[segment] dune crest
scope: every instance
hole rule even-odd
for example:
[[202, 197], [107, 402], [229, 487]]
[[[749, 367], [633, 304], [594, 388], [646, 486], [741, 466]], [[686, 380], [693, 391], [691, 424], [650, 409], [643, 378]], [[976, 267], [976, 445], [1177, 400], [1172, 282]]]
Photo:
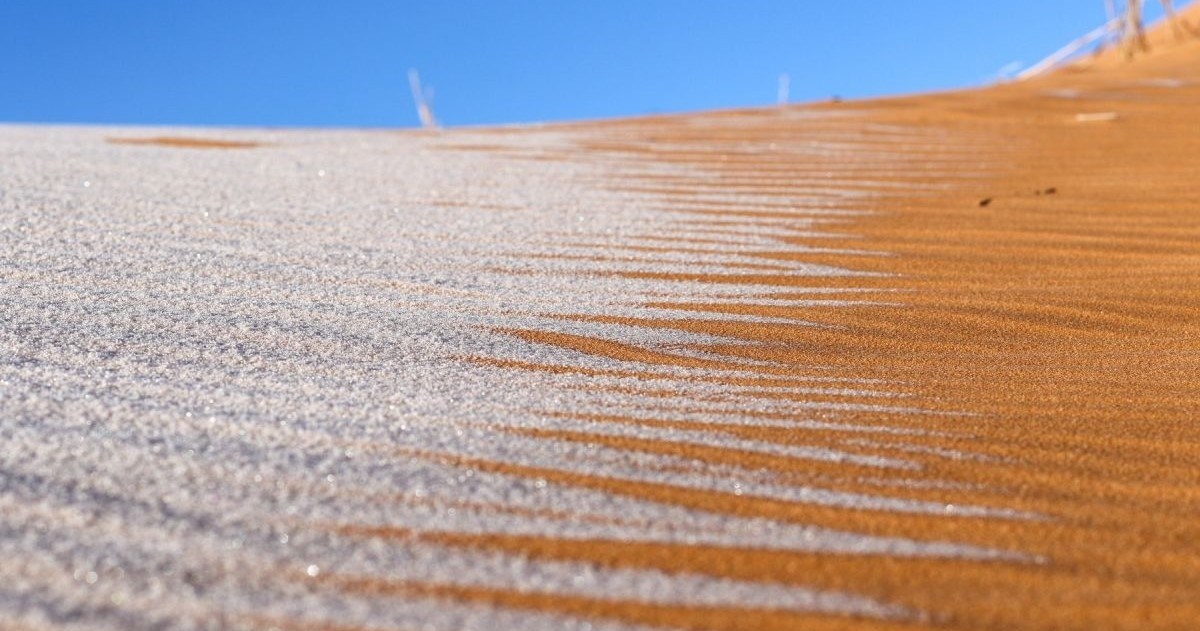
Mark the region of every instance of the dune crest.
[[[0, 141], [17, 159], [0, 205], [5, 220], [0, 335], [0, 525], [4, 530], [0, 617], [30, 628], [125, 627], [610, 629], [1185, 628], [1200, 620], [1200, 219], [1193, 190], [1200, 143], [1200, 48], [1185, 43], [1133, 63], [1081, 65], [1017, 84], [915, 97], [541, 127], [416, 133], [244, 130], [244, 141], [199, 141], [193, 132], [9, 127]], [[264, 146], [257, 152], [180, 152], [177, 146]]]

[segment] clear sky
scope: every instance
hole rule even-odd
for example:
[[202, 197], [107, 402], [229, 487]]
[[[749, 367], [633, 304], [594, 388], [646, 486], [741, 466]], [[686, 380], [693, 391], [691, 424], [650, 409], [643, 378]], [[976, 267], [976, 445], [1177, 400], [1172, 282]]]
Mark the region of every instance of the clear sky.
[[0, 0], [0, 121], [225, 125], [390, 127], [417, 125], [405, 73], [415, 67], [434, 90], [434, 112], [448, 126], [590, 118], [771, 104], [775, 101], [779, 74], [788, 73], [792, 101], [923, 91], [984, 83], [1012, 62], [1031, 64], [1105, 21], [1103, 0], [903, 0], [898, 2], [833, 0], [325, 0]]

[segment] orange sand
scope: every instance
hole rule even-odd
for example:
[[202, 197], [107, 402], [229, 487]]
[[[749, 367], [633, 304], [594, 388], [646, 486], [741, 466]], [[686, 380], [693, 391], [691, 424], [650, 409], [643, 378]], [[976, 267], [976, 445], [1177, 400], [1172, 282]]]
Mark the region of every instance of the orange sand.
[[[830, 183], [887, 191], [868, 203], [874, 215], [841, 217], [834, 229], [860, 238], [811, 240], [814, 247], [892, 253], [888, 256], [806, 253], [804, 260], [888, 274], [869, 278], [809, 278], [777, 273], [693, 276], [712, 283], [768, 283], [777, 289], [827, 286], [906, 291], [873, 296], [904, 305], [829, 309], [712, 305], [709, 311], [795, 317], [840, 328], [674, 319], [640, 324], [735, 336], [763, 344], [711, 348], [731, 356], [778, 361], [796, 370], [762, 369], [764, 388], [797, 374], [879, 378], [917, 396], [895, 403], [970, 414], [924, 415], [828, 411], [829, 420], [936, 430], [919, 445], [983, 454], [981, 459], [948, 460], [910, 451], [903, 437], [802, 429], [723, 427], [730, 434], [784, 444], [828, 445], [868, 453], [903, 453], [926, 468], [898, 473], [898, 480], [957, 482], [959, 487], [887, 486], [894, 496], [1005, 507], [1049, 516], [1045, 520], [977, 519], [807, 505], [484, 461], [455, 464], [719, 512], [918, 539], [966, 542], [1027, 555], [1025, 561], [977, 561], [802, 553], [653, 544], [497, 535], [432, 535], [438, 543], [615, 567], [638, 567], [843, 590], [906, 606], [927, 616], [909, 623], [960, 629], [1191, 629], [1200, 627], [1200, 214], [1196, 193], [1200, 163], [1200, 42], [1188, 42], [1129, 64], [1090, 62], [1032, 81], [977, 90], [815, 108], [858, 115], [834, 119], [806, 119], [753, 111], [601, 123], [607, 139], [590, 150], [704, 167], [706, 175], [651, 178], [624, 183], [628, 189], [664, 191], [680, 204], [705, 207], [696, 217], [736, 226], [748, 215], [736, 206], [696, 199], [704, 191], [742, 190], [778, 198], [781, 209], [809, 183], [789, 188], [789, 175], [824, 173]], [[321, 577], [347, 591], [424, 595], [694, 629], [890, 628], [904, 625], [832, 616], [672, 608], [507, 592]], [[549, 437], [771, 470], [799, 482], [870, 493], [892, 483], [875, 470], [660, 441], [543, 431]], [[742, 143], [817, 132], [881, 129], [886, 125], [924, 134], [931, 141], [916, 148], [881, 133], [872, 146], [926, 156], [920, 168], [888, 173], [851, 155], [819, 162], [810, 156], [739, 152]], [[691, 360], [576, 335], [516, 330], [525, 339], [647, 364], [734, 368], [735, 361]], [[346, 527], [343, 535], [399, 539], [431, 536], [379, 528]], [[594, 417], [594, 423], [671, 423], [633, 418]], [[1077, 114], [1110, 112], [1116, 119], [1080, 123]], [[833, 394], [827, 400], [879, 403], [859, 396]], [[787, 224], [789, 214], [752, 216]], [[528, 364], [513, 369], [560, 370]]]
[[234, 149], [259, 147], [262, 143], [251, 142], [182, 137], [160, 136], [159, 137], [137, 138], [122, 138], [118, 137], [108, 138], [107, 141], [113, 144], [142, 145], [152, 145], [183, 148], [216, 149]]

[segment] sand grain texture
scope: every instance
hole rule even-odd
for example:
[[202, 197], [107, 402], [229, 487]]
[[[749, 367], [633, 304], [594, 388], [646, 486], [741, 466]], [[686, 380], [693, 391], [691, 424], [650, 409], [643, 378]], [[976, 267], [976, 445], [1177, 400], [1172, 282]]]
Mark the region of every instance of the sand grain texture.
[[1190, 629], [1200, 624], [1200, 124], [1200, 44], [1189, 41], [1125, 66], [1101, 60], [1021, 84], [898, 99], [540, 127], [426, 133], [0, 127], [0, 529], [0, 626], [16, 628], [495, 629], [902, 629]]

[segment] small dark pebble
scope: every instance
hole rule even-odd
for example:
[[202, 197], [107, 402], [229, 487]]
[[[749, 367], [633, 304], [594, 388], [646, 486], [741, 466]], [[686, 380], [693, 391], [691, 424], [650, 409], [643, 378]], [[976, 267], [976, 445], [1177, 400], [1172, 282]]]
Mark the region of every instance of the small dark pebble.
[[982, 199], [978, 202], [980, 207], [985, 207], [991, 204], [992, 200], [993, 201], [991, 197], [986, 198]]

